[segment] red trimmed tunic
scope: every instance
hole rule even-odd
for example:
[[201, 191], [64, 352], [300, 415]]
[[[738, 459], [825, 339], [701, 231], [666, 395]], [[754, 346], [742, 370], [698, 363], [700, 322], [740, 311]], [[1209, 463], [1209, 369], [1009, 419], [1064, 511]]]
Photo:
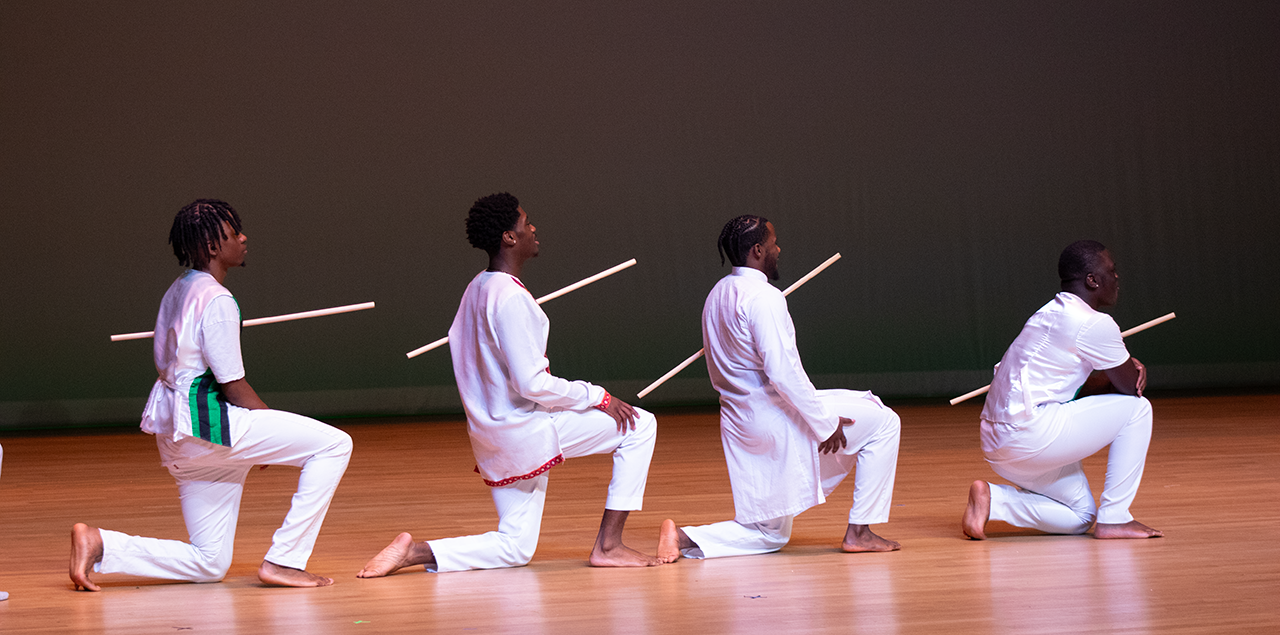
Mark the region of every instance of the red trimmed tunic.
[[551, 416], [552, 409], [580, 410], [607, 405], [605, 389], [583, 381], [570, 381], [551, 375], [545, 353], [550, 321], [518, 279], [506, 273], [484, 271], [469, 283], [448, 334], [454, 373], [468, 421], [468, 429], [477, 469], [487, 486], [502, 486], [538, 476], [564, 460]]

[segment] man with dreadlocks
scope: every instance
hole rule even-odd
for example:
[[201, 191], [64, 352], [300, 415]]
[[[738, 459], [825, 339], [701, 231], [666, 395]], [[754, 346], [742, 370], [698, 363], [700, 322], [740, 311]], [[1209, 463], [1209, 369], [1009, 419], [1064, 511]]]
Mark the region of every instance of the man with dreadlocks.
[[888, 521], [899, 445], [900, 418], [871, 393], [846, 390], [816, 390], [803, 369], [796, 345], [794, 328], [783, 294], [768, 281], [777, 279], [780, 249], [773, 224], [763, 217], [744, 215], [727, 222], [718, 241], [721, 254], [730, 260], [734, 270], [715, 285], [704, 305], [702, 324], [707, 365], [713, 385], [720, 393], [722, 439], [735, 506], [735, 520], [681, 528], [668, 518], [660, 529], [658, 555], [665, 563], [685, 557], [705, 558], [766, 553], [780, 550], [789, 540], [794, 516], [822, 502], [856, 466], [855, 487], [842, 547], [845, 552], [894, 551], [901, 545], [874, 534], [868, 526]]
[[[1017, 487], [973, 481], [961, 527], [974, 540], [985, 539], [985, 525], [992, 519], [1056, 534], [1083, 534], [1094, 524], [1094, 538], [1158, 538], [1162, 533], [1135, 520], [1129, 510], [1141, 480], [1153, 425], [1152, 405], [1141, 395], [1146, 385], [1146, 367], [1129, 355], [1115, 320], [1098, 309], [1113, 306], [1118, 298], [1119, 277], [1111, 253], [1099, 242], [1084, 239], [1067, 246], [1059, 257], [1060, 292], [1029, 319], [998, 365], [981, 416], [980, 439], [984, 456], [994, 471]], [[1110, 445], [1101, 508], [1096, 504], [1080, 461]]]
[[305, 569], [331, 499], [350, 459], [351, 438], [340, 430], [296, 414], [269, 409], [246, 380], [240, 350], [238, 305], [223, 283], [230, 268], [243, 266], [247, 249], [240, 218], [231, 206], [219, 200], [200, 199], [183, 208], [176, 216], [169, 236], [176, 258], [187, 270], [172, 284], [162, 300], [154, 332], [154, 360], [159, 375], [143, 412], [141, 430], [154, 435], [162, 461], [176, 481], [191, 543], [134, 536], [77, 523], [73, 528], [70, 576], [77, 589], [101, 590], [89, 577], [90, 571], [196, 582], [220, 582], [230, 567], [243, 484], [252, 465], [288, 465], [302, 468], [291, 506], [257, 574], [265, 584], [295, 587], [328, 586], [334, 580], [309, 573]]
[[548, 470], [569, 458], [597, 454], [613, 454], [613, 469], [601, 525], [588, 561], [594, 566], [615, 567], [654, 566], [661, 562], [622, 544], [622, 532], [630, 510], [640, 510], [656, 436], [656, 421], [653, 415], [610, 396], [603, 388], [583, 381], [569, 381], [550, 374], [546, 350], [550, 321], [519, 279], [524, 263], [540, 253], [536, 230], [514, 196], [503, 192], [478, 199], [470, 210], [465, 226], [470, 244], [487, 252], [490, 264], [467, 287], [448, 335], [454, 372], [468, 421], [468, 430], [478, 472], [490, 490], [499, 518], [498, 530], [480, 535], [415, 542], [409, 533], [401, 533], [357, 574], [364, 578], [381, 577], [407, 566], [422, 564], [428, 571], [442, 572], [522, 566], [530, 561], [537, 545], [548, 482]]

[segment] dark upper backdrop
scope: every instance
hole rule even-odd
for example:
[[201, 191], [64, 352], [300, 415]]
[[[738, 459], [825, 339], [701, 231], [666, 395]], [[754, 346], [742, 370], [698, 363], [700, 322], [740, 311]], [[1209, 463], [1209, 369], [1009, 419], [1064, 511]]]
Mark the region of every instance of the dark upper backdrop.
[[[227, 278], [247, 318], [374, 300], [376, 311], [244, 330], [247, 377], [271, 404], [315, 415], [439, 412], [459, 408], [446, 349], [408, 361], [403, 353], [446, 334], [462, 290], [486, 259], [465, 242], [462, 219], [475, 197], [505, 189], [517, 195], [538, 227], [543, 255], [528, 266], [523, 279], [537, 296], [635, 256], [639, 266], [544, 306], [553, 322], [548, 356], [557, 375], [594, 380], [626, 398], [700, 347], [698, 319], [704, 295], [723, 273], [713, 244], [724, 220], [741, 213], [765, 214], [779, 227], [784, 286], [839, 250], [845, 258], [789, 299], [805, 364], [818, 387], [853, 386], [892, 396], [951, 396], [981, 385], [1027, 316], [1056, 292], [1056, 253], [1071, 240], [1091, 236], [1111, 246], [1124, 278], [1116, 318], [1123, 328], [1175, 310], [1180, 319], [1130, 340], [1156, 387], [1280, 385], [1280, 261], [1273, 246], [1280, 227], [1280, 8], [1275, 2], [638, 2], [345, 2], [89, 3], [13, 0], [0, 8], [0, 258], [0, 428], [134, 421], [154, 378], [149, 342], [110, 343], [108, 334], [151, 329], [160, 295], [179, 271], [165, 238], [174, 212], [195, 197], [224, 197], [243, 214], [250, 264]], [[641, 403], [714, 403], [701, 362]]]

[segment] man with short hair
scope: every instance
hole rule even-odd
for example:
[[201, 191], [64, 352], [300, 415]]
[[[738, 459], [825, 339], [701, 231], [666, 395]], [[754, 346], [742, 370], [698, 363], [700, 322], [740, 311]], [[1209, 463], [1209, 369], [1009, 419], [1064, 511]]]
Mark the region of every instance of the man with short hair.
[[882, 552], [900, 549], [899, 543], [875, 535], [868, 525], [887, 522], [896, 470], [900, 428], [900, 417], [869, 392], [815, 389], [804, 370], [796, 347], [794, 327], [783, 294], [768, 281], [777, 279], [780, 249], [773, 224], [761, 216], [743, 215], [726, 223], [719, 240], [719, 250], [733, 265], [732, 273], [719, 281], [706, 300], [701, 323], [710, 379], [720, 394], [721, 434], [735, 506], [735, 520], [694, 527], [678, 527], [668, 518], [660, 529], [658, 557], [667, 563], [684, 557], [707, 558], [776, 552], [789, 541], [794, 516], [821, 503], [856, 466], [854, 495], [841, 548], [848, 552]]
[[613, 567], [654, 566], [659, 560], [623, 545], [621, 533], [630, 510], [640, 510], [656, 436], [656, 418], [609, 395], [603, 388], [583, 381], [569, 381], [550, 374], [546, 350], [550, 321], [519, 279], [524, 264], [540, 252], [535, 228], [515, 197], [503, 192], [478, 199], [469, 212], [465, 227], [471, 245], [488, 253], [489, 266], [469, 283], [448, 335], [455, 377], [466, 413], [476, 469], [490, 490], [499, 518], [498, 530], [480, 535], [416, 542], [404, 532], [365, 565], [358, 578], [382, 577], [404, 567], [421, 564], [429, 571], [442, 572], [522, 566], [530, 561], [537, 545], [550, 469], [569, 458], [606, 453], [613, 455], [613, 474], [598, 535], [588, 560], [592, 566]]
[[[1118, 298], [1119, 278], [1111, 253], [1100, 243], [1087, 239], [1070, 244], [1059, 257], [1060, 292], [1030, 318], [997, 367], [981, 416], [981, 448], [992, 469], [1017, 487], [973, 481], [961, 525], [966, 536], [982, 541], [989, 519], [1055, 534], [1084, 534], [1093, 523], [1095, 539], [1161, 537], [1162, 533], [1135, 520], [1129, 510], [1141, 480], [1152, 429], [1152, 405], [1141, 395], [1146, 385], [1146, 367], [1129, 355], [1114, 319], [1098, 309], [1114, 306]], [[1096, 505], [1080, 461], [1110, 445], [1101, 506]]]
[[250, 469], [256, 465], [288, 465], [301, 468], [298, 487], [282, 526], [274, 534], [271, 547], [257, 572], [260, 580], [270, 585], [297, 587], [330, 586], [334, 581], [305, 570], [332, 496], [347, 467], [353, 443], [347, 433], [304, 416], [268, 409], [245, 378], [239, 335], [241, 319], [238, 304], [223, 284], [229, 269], [244, 265], [247, 248], [238, 213], [224, 201], [202, 198], [183, 208], [174, 219], [169, 238], [180, 265], [190, 267], [172, 284], [162, 300], [154, 332], [153, 352], [158, 375], [144, 411], [140, 429], [155, 436], [162, 462], [176, 481], [191, 543], [134, 536], [77, 523], [73, 526], [70, 576], [76, 587], [91, 591], [101, 590], [89, 577], [90, 571], [196, 582], [220, 582], [230, 567], [243, 484]]

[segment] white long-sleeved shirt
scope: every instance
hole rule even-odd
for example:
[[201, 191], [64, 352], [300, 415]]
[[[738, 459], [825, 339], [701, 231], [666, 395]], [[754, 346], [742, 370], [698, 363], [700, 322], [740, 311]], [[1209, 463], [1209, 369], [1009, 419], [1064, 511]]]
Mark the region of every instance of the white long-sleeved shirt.
[[506, 273], [484, 271], [469, 283], [448, 334], [455, 378], [467, 417], [469, 434], [478, 472], [489, 486], [499, 486], [536, 476], [563, 461], [558, 437], [551, 420], [550, 409], [585, 410], [603, 402], [605, 389], [583, 381], [569, 381], [550, 374], [546, 350], [550, 321], [518, 279]]
[[736, 521], [751, 523], [797, 514], [826, 500], [822, 491], [817, 445], [834, 434], [840, 420], [822, 405], [802, 365], [795, 342], [795, 333], [784, 295], [758, 269], [735, 266], [732, 273], [719, 281], [708, 296], [703, 311], [702, 325], [707, 364], [713, 385], [720, 393], [722, 439], [734, 497]]

